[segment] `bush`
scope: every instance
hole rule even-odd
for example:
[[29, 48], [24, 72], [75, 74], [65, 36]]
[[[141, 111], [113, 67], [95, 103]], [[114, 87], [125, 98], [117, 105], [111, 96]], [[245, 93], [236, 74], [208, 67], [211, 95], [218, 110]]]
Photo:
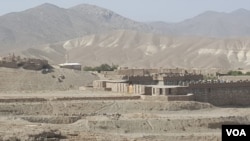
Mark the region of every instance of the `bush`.
[[235, 76], [242, 75], [244, 74], [240, 71], [230, 71], [226, 74]]
[[94, 68], [87, 66], [86, 66], [82, 69], [85, 71], [94, 71]]
[[99, 66], [94, 67], [86, 66], [82, 69], [85, 71], [99, 71], [97, 72], [106, 71], [113, 71], [118, 68], [118, 65], [113, 65], [112, 63], [112, 66], [111, 66], [107, 64], [102, 64]]

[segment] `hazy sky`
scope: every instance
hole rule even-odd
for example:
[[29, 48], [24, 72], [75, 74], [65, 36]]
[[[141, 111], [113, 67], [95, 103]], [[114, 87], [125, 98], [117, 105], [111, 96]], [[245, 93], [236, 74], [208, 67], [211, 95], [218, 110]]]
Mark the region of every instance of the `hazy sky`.
[[190, 18], [195, 16], [205, 11], [210, 10], [221, 12], [230, 12], [240, 8], [244, 8], [245, 9], [250, 10], [250, 0], [0, 0], [0, 15], [6, 14], [6, 13], [22, 11], [29, 8], [37, 6], [44, 3], [49, 3], [57, 5], [60, 7], [67, 8], [80, 4], [86, 3], [95, 5], [109, 9], [121, 15], [129, 18], [134, 20], [146, 22], [149, 21], [158, 21], [175, 22]]

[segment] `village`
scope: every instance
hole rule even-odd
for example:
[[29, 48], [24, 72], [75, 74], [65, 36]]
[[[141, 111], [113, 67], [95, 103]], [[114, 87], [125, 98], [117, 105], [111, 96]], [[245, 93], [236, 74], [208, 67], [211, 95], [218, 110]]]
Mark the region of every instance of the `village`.
[[250, 4], [248, 0], [232, 1], [184, 1], [170, 0], [148, 1], [114, 1], [87, 0], [57, 1], [40, 0], [31, 2], [17, 1], [2, 1], [0, 20], [0, 141], [204, 141], [249, 140], [250, 126], [250, 27]]
[[[98, 91], [103, 91], [130, 95], [139, 95], [143, 99], [145, 99], [175, 101], [190, 101], [207, 102], [217, 106], [223, 106], [227, 105], [236, 106], [245, 106], [250, 105], [249, 100], [250, 102], [250, 81], [244, 77], [242, 80], [229, 80], [219, 76], [214, 73], [212, 79], [205, 79], [206, 72], [198, 69], [183, 69], [179, 68], [171, 69], [162, 69], [164, 68], [156, 69], [131, 69], [127, 67], [120, 67], [113, 71], [107, 71], [95, 72], [99, 77], [99, 79], [93, 81], [92, 85], [79, 87], [79, 89], [92, 89]], [[47, 60], [28, 58], [22, 58], [13, 54], [2, 58], [0, 62], [0, 67], [15, 68], [23, 67], [24, 69], [35, 70], [42, 70], [43, 73], [50, 71], [53, 67], [49, 65]], [[82, 67], [80, 63], [65, 63], [57, 65], [62, 69], [70, 69], [78, 71], [82, 71]], [[64, 76], [60, 75], [58, 79], [60, 83]]]
[[192, 101], [207, 102], [212, 104], [218, 106], [232, 105], [245, 106], [249, 105], [250, 97], [249, 93], [250, 91], [250, 83], [247, 79], [234, 81], [232, 80], [226, 80], [222, 77], [217, 76], [216, 79], [206, 80], [205, 81], [204, 76], [200, 71], [190, 70], [189, 72], [186, 70], [176, 68], [178, 69], [129, 69], [117, 70], [113, 72], [102, 72], [103, 76], [108, 79], [104, 80], [95, 80], [93, 83], [93, 88], [99, 90], [115, 92], [121, 93], [134, 94], [140, 95], [144, 98], [149, 98], [154, 99], [161, 100], [165, 99], [171, 101]]
[[[6, 140], [15, 139], [24, 140], [28, 138], [31, 140], [47, 140], [52, 139], [59, 140], [67, 138], [67, 140], [91, 140], [95, 139], [102, 140], [132, 140], [136, 139], [141, 140], [200, 140], [220, 140], [220, 127], [224, 122], [233, 123], [249, 123], [247, 108], [250, 104], [250, 83], [248, 76], [229, 76], [225, 71], [218, 73], [217, 70], [212, 71], [197, 69], [188, 69], [176, 68], [172, 69], [158, 68], [154, 69], [121, 67], [104, 65], [95, 69], [88, 67], [88, 70], [79, 63], [66, 61], [65, 63], [51, 65], [47, 60], [35, 58], [22, 57], [11, 54], [0, 58], [0, 76], [1, 80], [0, 85], [1, 92], [0, 105], [1, 122], [0, 135], [0, 139]], [[106, 71], [99, 68], [109, 68]], [[6, 127], [10, 130], [5, 131]], [[237, 109], [234, 107], [243, 107]], [[30, 128], [32, 131], [25, 129]]]

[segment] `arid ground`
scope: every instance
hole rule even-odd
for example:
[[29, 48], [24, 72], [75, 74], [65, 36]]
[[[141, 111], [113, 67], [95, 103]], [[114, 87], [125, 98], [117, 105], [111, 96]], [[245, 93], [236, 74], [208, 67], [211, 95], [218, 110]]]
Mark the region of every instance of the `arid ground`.
[[[80, 63], [84, 66], [94, 67], [104, 64], [118, 65], [122, 68], [172, 68], [201, 69], [200, 73], [208, 73], [207, 79], [213, 78], [219, 69], [222, 76], [232, 69], [246, 73], [250, 71], [250, 11], [244, 7], [233, 6], [239, 10], [234, 9], [224, 12], [208, 11], [206, 4], [203, 10], [201, 5], [195, 5], [200, 10], [205, 12], [193, 17], [176, 22], [157, 20], [152, 19], [148, 21], [140, 22], [125, 16], [126, 11], [135, 15], [139, 11], [149, 19], [153, 8], [143, 8], [148, 12], [142, 12], [144, 9], [132, 10], [136, 4], [118, 4], [125, 8], [125, 13], [117, 13], [111, 8], [114, 3], [105, 3], [106, 8], [84, 3], [71, 7], [69, 0], [65, 6], [46, 3], [38, 6], [33, 5], [38, 2], [31, 3], [22, 2], [28, 9], [23, 11], [13, 8], [13, 3], [8, 7], [5, 3], [0, 10], [9, 9], [11, 13], [0, 15], [0, 59], [4, 65], [0, 69], [0, 141], [106, 141], [221, 141], [221, 124], [250, 124], [250, 107], [217, 107], [208, 103], [203, 103], [192, 101], [167, 101], [162, 98], [157, 100], [143, 99], [138, 95], [125, 95], [114, 93], [90, 90], [93, 80], [100, 79], [101, 74], [64, 69], [60, 69], [58, 65], [65, 62]], [[19, 69], [2, 68], [7, 66], [11, 68], [24, 65], [19, 57], [24, 58], [37, 58], [46, 60], [55, 68], [48, 71], [38, 71]], [[168, 12], [176, 17], [180, 12], [189, 13], [191, 8], [179, 10], [179, 4], [177, 4], [178, 11]], [[222, 79], [235, 81], [239, 81], [239, 78], [223, 76]], [[157, 8], [157, 15], [165, 15], [166, 13]], [[31, 60], [30, 65], [39, 65]], [[189, 2], [185, 6], [195, 7]], [[226, 8], [224, 4], [215, 5], [218, 9], [220, 5]], [[242, 100], [248, 102], [246, 98], [238, 97]], [[242, 75], [241, 79], [250, 79]], [[115, 6], [114, 10], [121, 8]], [[166, 4], [171, 6], [171, 1]], [[18, 6], [22, 5], [14, 3]]]
[[71, 90], [69, 91], [54, 91], [48, 92], [22, 93], [15, 92], [1, 93], [0, 106], [0, 140], [14, 140], [28, 141], [37, 140], [53, 140], [77, 141], [81, 140], [100, 141], [120, 141], [145, 141], [160, 140], [181, 141], [188, 140], [217, 141], [221, 140], [221, 124], [250, 124], [250, 108], [230, 107], [216, 107], [207, 103], [175, 101], [176, 102], [143, 100], [133, 95], [124, 95], [113, 93], [86, 90], [86, 91]]
[[[160, 98], [157, 100], [142, 100], [140, 96], [127, 94], [120, 94], [108, 92], [97, 91], [89, 89], [81, 91], [77, 89], [81, 86], [91, 85], [92, 81], [99, 78], [94, 74], [63, 69], [55, 69], [51, 72], [47, 74], [43, 74], [39, 71], [31, 71], [19, 69], [14, 69], [0, 68], [0, 141], [45, 141], [55, 141], [59, 140], [70, 141], [142, 141], [148, 140], [149, 141], [157, 140], [168, 141], [217, 141], [221, 140], [221, 124], [250, 124], [250, 107], [216, 107], [208, 103], [181, 101], [170, 102]], [[65, 78], [58, 81], [62, 74]]]

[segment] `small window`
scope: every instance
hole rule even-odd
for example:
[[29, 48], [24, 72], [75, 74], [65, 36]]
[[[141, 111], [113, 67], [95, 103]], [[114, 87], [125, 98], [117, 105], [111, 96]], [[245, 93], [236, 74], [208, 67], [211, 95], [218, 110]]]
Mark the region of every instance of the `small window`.
[[169, 92], [167, 93], [171, 94], [171, 88], [169, 88]]

